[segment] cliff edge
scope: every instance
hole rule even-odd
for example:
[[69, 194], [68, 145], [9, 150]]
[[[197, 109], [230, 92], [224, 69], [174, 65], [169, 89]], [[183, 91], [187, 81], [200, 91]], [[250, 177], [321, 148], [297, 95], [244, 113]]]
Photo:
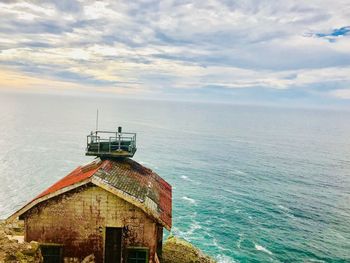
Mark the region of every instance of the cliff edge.
[[206, 255], [200, 250], [194, 246], [190, 243], [182, 239], [173, 236], [169, 236], [169, 237], [165, 242], [163, 246], [162, 259], [162, 263], [215, 263], [216, 261], [210, 257]]

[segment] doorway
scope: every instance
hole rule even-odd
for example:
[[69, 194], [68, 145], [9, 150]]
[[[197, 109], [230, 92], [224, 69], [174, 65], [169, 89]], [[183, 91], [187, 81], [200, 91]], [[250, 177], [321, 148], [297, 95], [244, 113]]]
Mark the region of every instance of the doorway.
[[122, 228], [110, 227], [106, 227], [105, 248], [105, 263], [121, 263], [121, 259], [122, 253], [121, 254], [122, 248]]

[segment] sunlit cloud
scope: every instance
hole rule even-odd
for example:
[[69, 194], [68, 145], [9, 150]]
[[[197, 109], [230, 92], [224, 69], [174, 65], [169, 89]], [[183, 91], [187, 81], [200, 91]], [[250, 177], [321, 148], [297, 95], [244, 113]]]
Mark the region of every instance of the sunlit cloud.
[[337, 98], [344, 99], [350, 99], [350, 88], [348, 89], [340, 89], [334, 90], [330, 92], [331, 95]]
[[[187, 93], [190, 89], [195, 91], [195, 96], [207, 96], [212, 89], [226, 90], [222, 97], [227, 96], [227, 90], [276, 90], [276, 95], [280, 89], [315, 96], [348, 99], [347, 92], [350, 82], [350, 39], [349, 32], [350, 2], [322, 0], [317, 3], [288, 0], [281, 3], [273, 1], [169, 1], [134, 1], [44, 1], [39, 4], [34, 1], [0, 1], [0, 72], [11, 72], [0, 84], [2, 88], [25, 88], [45, 87], [45, 81], [52, 90], [69, 89], [80, 91], [119, 94], [130, 94], [153, 97]], [[14, 73], [27, 78], [17, 82], [10, 79]]]

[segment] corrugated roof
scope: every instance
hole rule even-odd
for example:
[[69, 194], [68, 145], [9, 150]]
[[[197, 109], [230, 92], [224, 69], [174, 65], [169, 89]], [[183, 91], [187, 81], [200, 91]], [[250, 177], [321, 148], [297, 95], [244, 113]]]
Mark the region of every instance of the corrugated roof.
[[107, 160], [101, 161], [97, 159], [87, 165], [79, 167], [40, 194], [28, 204], [13, 215], [20, 216], [37, 204], [64, 192], [75, 188], [74, 186], [80, 187], [83, 184], [91, 182], [113, 193], [139, 207], [151, 216], [158, 220], [164, 226], [168, 229], [171, 229], [172, 219], [172, 188], [169, 184], [153, 171], [130, 159], [127, 158], [118, 160]]
[[[154, 213], [159, 215], [159, 217], [166, 225], [171, 226], [172, 198], [172, 190], [170, 185], [158, 175], [150, 169], [149, 169], [130, 159], [125, 159], [122, 161], [116, 161], [108, 160], [104, 161], [99, 170], [94, 175], [109, 185], [133, 197], [143, 204]], [[156, 204], [155, 208], [152, 204]]]
[[55, 192], [59, 190], [68, 186], [73, 185], [89, 178], [99, 169], [101, 163], [97, 163], [93, 166], [91, 166], [91, 164], [86, 165], [91, 169], [86, 169], [86, 167], [84, 166], [80, 166], [78, 167], [66, 176], [51, 186], [43, 192], [33, 199], [35, 200], [39, 198]]

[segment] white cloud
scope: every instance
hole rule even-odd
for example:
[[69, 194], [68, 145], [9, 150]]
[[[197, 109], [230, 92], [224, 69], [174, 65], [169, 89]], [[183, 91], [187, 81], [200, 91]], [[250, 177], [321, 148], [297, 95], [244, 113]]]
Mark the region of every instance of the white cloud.
[[99, 86], [107, 92], [122, 86], [136, 92], [150, 92], [165, 89], [198, 89], [210, 86], [232, 89], [246, 89], [259, 87], [277, 89], [313, 88], [321, 83], [336, 83], [334, 93], [326, 91], [330, 96], [343, 97], [336, 95], [350, 84], [350, 36], [337, 37], [335, 42], [331, 43], [325, 39], [314, 37], [316, 33], [328, 32], [348, 25], [350, 14], [350, 2], [342, 0], [336, 2], [328, 0], [303, 2], [291, 0], [282, 2], [270, 1], [181, 1], [165, 0], [136, 2], [124, 1], [72, 1], [68, 4], [47, 2], [41, 5], [31, 2], [0, 3], [0, 62], [5, 68], [22, 72], [27, 72], [38, 77], [43, 75], [61, 81]]

